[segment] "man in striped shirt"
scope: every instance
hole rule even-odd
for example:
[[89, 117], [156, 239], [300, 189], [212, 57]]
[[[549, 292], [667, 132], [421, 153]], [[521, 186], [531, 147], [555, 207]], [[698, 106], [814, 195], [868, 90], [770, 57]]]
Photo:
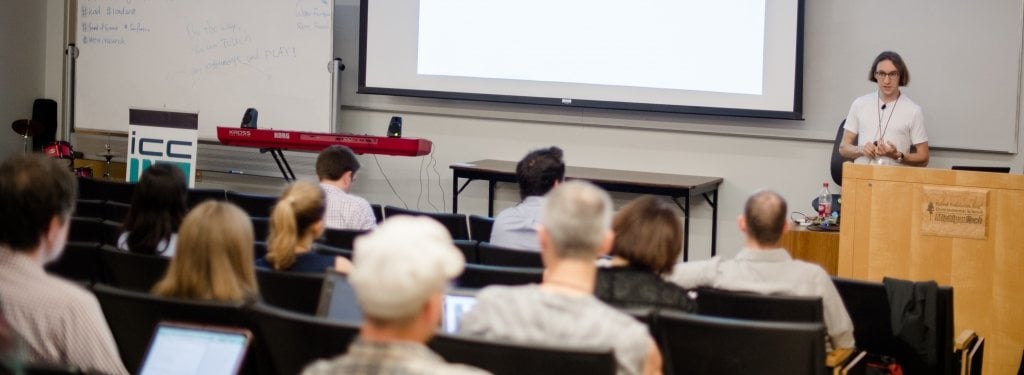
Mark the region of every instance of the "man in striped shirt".
[[72, 283], [46, 274], [42, 266], [47, 262], [59, 258], [65, 245], [76, 194], [76, 180], [66, 166], [38, 154], [12, 156], [0, 165], [0, 299], [3, 305], [3, 314], [13, 329], [26, 343], [26, 363], [75, 367], [86, 373], [127, 374], [110, 331], [98, 302], [91, 293]]

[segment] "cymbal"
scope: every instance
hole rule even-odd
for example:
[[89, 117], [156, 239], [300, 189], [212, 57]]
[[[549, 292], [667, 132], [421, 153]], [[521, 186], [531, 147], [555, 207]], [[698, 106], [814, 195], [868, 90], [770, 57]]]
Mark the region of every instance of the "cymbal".
[[37, 135], [43, 130], [44, 126], [42, 123], [34, 120], [25, 119], [21, 119], [13, 122], [11, 126], [14, 131], [20, 135], [25, 136], [32, 137]]

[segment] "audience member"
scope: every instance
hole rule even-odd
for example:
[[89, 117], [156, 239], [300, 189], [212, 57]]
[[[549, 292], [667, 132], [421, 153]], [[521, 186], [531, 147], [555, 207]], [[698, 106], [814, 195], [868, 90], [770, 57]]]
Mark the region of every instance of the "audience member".
[[324, 217], [327, 228], [338, 229], [367, 230], [376, 228], [376, 217], [369, 202], [362, 198], [349, 193], [356, 173], [360, 169], [360, 164], [352, 150], [345, 146], [339, 145], [333, 145], [320, 152], [316, 162], [316, 172], [320, 181], [320, 185], [324, 191], [326, 203], [326, 213]]
[[506, 248], [539, 251], [540, 247], [537, 236], [537, 228], [544, 203], [544, 195], [564, 180], [565, 170], [565, 165], [563, 161], [563, 151], [559, 148], [555, 146], [531, 151], [517, 164], [516, 173], [522, 201], [518, 204], [499, 213], [495, 219], [492, 229], [490, 240], [492, 244]]
[[270, 219], [270, 231], [268, 241], [268, 253], [256, 261], [256, 267], [281, 271], [306, 272], [324, 272], [332, 267], [340, 272], [347, 272], [351, 264], [347, 259], [318, 253], [313, 250], [314, 240], [324, 232], [324, 216], [325, 210], [324, 191], [314, 183], [303, 181], [297, 181], [287, 187], [272, 211]]
[[348, 279], [354, 289], [364, 316], [359, 337], [351, 344], [346, 354], [330, 360], [321, 360], [310, 365], [303, 373], [308, 375], [329, 374], [481, 374], [485, 372], [468, 366], [449, 364], [424, 345], [434, 334], [441, 318], [443, 292], [450, 280], [462, 272], [464, 265], [463, 255], [454, 247], [447, 229], [429, 218], [402, 216], [386, 220], [376, 231], [358, 238], [355, 243], [354, 266]]
[[652, 196], [642, 196], [626, 205], [615, 215], [612, 226], [615, 237], [612, 247], [610, 265], [598, 269], [595, 294], [598, 298], [612, 305], [622, 307], [655, 307], [694, 312], [694, 306], [684, 289], [663, 279], [662, 275], [670, 273], [681, 251], [683, 238], [680, 221], [673, 206]]
[[65, 166], [40, 154], [19, 154], [9, 158], [0, 165], [0, 298], [3, 302], [3, 315], [13, 330], [26, 342], [26, 363], [77, 367], [88, 373], [127, 374], [101, 308], [93, 294], [70, 282], [46, 274], [42, 265], [60, 257], [66, 242], [71, 217], [77, 193], [76, 179]]
[[853, 326], [846, 309], [830, 277], [820, 266], [792, 259], [788, 252], [778, 245], [782, 234], [789, 229], [787, 205], [784, 199], [774, 191], [762, 190], [751, 195], [746, 202], [743, 214], [738, 217], [738, 226], [746, 237], [745, 247], [732, 259], [722, 259], [719, 255], [708, 260], [677, 264], [669, 279], [685, 288], [705, 286], [729, 290], [774, 294], [821, 297], [823, 301], [824, 317], [832, 348], [854, 348]]
[[176, 250], [177, 232], [183, 218], [187, 211], [187, 183], [181, 168], [169, 163], [156, 163], [144, 171], [134, 191], [131, 206], [127, 216], [124, 220], [124, 230], [117, 242], [118, 248], [135, 253], [173, 256]]
[[164, 278], [154, 286], [153, 293], [160, 296], [192, 299], [237, 302], [252, 302], [258, 299], [258, 289], [255, 279], [253, 253], [254, 241], [252, 225], [248, 215], [232, 203], [211, 200], [200, 204], [192, 209], [184, 219], [179, 232], [179, 250], [172, 259]]
[[615, 236], [611, 230], [611, 202], [607, 193], [587, 182], [572, 181], [562, 184], [551, 191], [544, 205], [538, 232], [545, 272], [542, 284], [522, 286], [493, 286], [485, 288], [478, 294], [477, 303], [461, 320], [459, 330], [461, 334], [528, 344], [544, 344], [596, 349], [612, 349], [616, 358], [619, 374], [661, 373], [661, 355], [645, 326], [633, 318], [605, 304], [594, 296], [594, 287], [597, 270], [595, 263], [597, 257], [608, 252]]

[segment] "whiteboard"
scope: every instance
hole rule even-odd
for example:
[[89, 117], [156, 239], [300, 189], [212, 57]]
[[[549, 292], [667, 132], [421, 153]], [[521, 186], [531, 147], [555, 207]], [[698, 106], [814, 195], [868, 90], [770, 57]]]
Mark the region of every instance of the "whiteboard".
[[80, 51], [76, 63], [75, 128], [127, 133], [129, 108], [158, 109], [199, 113], [199, 138], [215, 139], [218, 125], [238, 126], [247, 107], [259, 110], [259, 128], [330, 132], [331, 64], [333, 57], [333, 0], [79, 0], [77, 10], [76, 44]]

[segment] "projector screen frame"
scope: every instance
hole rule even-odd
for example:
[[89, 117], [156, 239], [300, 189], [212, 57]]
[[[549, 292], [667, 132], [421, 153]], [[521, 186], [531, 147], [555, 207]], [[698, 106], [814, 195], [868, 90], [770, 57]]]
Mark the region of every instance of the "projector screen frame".
[[755, 109], [663, 104], [552, 97], [509, 95], [380, 87], [368, 86], [366, 80], [367, 68], [368, 0], [360, 0], [359, 68], [357, 94], [383, 95], [486, 102], [497, 102], [518, 104], [541, 105], [556, 107], [571, 108], [575, 107], [584, 108], [656, 112], [703, 115], [794, 120], [803, 120], [803, 85], [805, 10], [805, 0], [796, 0], [796, 15], [795, 46], [792, 111], [783, 111]]

